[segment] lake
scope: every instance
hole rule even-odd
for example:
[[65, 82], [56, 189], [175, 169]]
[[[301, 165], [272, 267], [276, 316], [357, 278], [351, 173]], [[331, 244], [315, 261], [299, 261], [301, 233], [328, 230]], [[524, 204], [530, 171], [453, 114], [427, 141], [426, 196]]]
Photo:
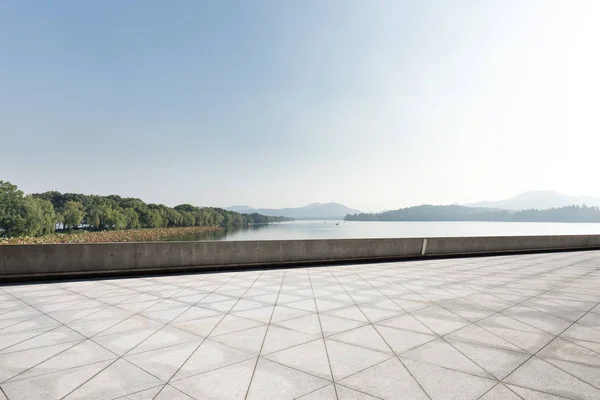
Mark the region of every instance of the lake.
[[275, 240], [298, 239], [332, 239], [365, 238], [431, 237], [478, 236], [554, 235], [600, 234], [600, 223], [542, 223], [520, 222], [394, 222], [321, 221], [297, 221], [251, 226], [245, 229], [213, 233], [209, 236], [191, 238], [187, 240]]

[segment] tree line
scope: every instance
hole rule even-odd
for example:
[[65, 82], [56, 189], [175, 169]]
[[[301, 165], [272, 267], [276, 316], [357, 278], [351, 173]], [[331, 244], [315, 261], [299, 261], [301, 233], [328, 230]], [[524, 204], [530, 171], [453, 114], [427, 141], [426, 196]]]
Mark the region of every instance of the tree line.
[[600, 208], [583, 205], [576, 205], [547, 209], [530, 209], [518, 211], [488, 208], [471, 207], [455, 205], [436, 206], [432, 205], [423, 205], [378, 213], [347, 214], [345, 221], [478, 221], [501, 222], [600, 222]]
[[26, 195], [15, 185], [5, 181], [0, 181], [0, 237], [37, 236], [48, 234], [58, 230], [86, 229], [91, 230], [114, 230], [148, 228], [182, 227], [201, 226], [235, 227], [291, 220], [289, 218], [268, 216], [255, 213], [251, 214], [244, 214], [213, 207], [198, 207], [188, 204], [182, 204], [171, 208], [161, 204], [147, 204], [138, 198], [123, 198], [117, 195], [102, 196], [71, 193], [62, 193], [55, 191]]

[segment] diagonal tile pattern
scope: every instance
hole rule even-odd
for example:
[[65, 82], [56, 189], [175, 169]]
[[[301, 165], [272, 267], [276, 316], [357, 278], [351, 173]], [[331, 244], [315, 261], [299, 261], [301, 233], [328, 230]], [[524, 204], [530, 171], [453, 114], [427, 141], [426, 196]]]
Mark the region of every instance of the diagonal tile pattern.
[[495, 257], [194, 274], [33, 284], [0, 285], [0, 400], [28, 399], [241, 399], [431, 399], [600, 399], [600, 251]]

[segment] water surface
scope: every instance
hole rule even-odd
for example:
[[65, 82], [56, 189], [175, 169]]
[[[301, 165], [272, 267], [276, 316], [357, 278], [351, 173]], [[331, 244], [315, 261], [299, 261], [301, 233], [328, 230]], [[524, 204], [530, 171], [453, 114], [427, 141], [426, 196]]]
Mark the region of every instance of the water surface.
[[272, 240], [370, 238], [429, 237], [484, 236], [550, 235], [600, 234], [600, 223], [542, 223], [520, 222], [409, 222], [351, 221], [321, 221], [297, 221], [251, 226], [246, 229], [231, 230], [213, 233], [209, 236], [191, 238], [187, 240]]

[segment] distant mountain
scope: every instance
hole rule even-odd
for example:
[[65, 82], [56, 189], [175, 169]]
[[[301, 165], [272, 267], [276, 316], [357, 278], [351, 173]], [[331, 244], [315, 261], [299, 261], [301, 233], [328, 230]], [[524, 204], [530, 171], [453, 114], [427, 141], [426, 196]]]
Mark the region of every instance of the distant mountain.
[[537, 209], [545, 209], [562, 207], [572, 205], [600, 206], [600, 199], [589, 196], [570, 196], [551, 191], [528, 191], [508, 199], [496, 201], [483, 201], [469, 204], [467, 206], [476, 207], [494, 208], [512, 210]]
[[512, 222], [592, 222], [596, 223], [600, 222], [600, 210], [596, 207], [587, 207], [576, 205], [547, 209], [512, 210], [452, 205], [422, 205], [379, 213], [368, 213], [349, 215], [345, 217], [345, 221], [479, 221]]
[[303, 207], [293, 208], [271, 209], [257, 209], [246, 206], [233, 206], [225, 208], [228, 210], [240, 213], [257, 213], [268, 216], [282, 216], [297, 219], [342, 219], [348, 214], [360, 213], [360, 211], [352, 209], [344, 205], [337, 203], [312, 203]]
[[235, 205], [237, 206], [225, 207], [226, 210], [237, 212], [240, 213], [248, 213], [255, 212], [254, 209], [248, 206], [242, 205]]

